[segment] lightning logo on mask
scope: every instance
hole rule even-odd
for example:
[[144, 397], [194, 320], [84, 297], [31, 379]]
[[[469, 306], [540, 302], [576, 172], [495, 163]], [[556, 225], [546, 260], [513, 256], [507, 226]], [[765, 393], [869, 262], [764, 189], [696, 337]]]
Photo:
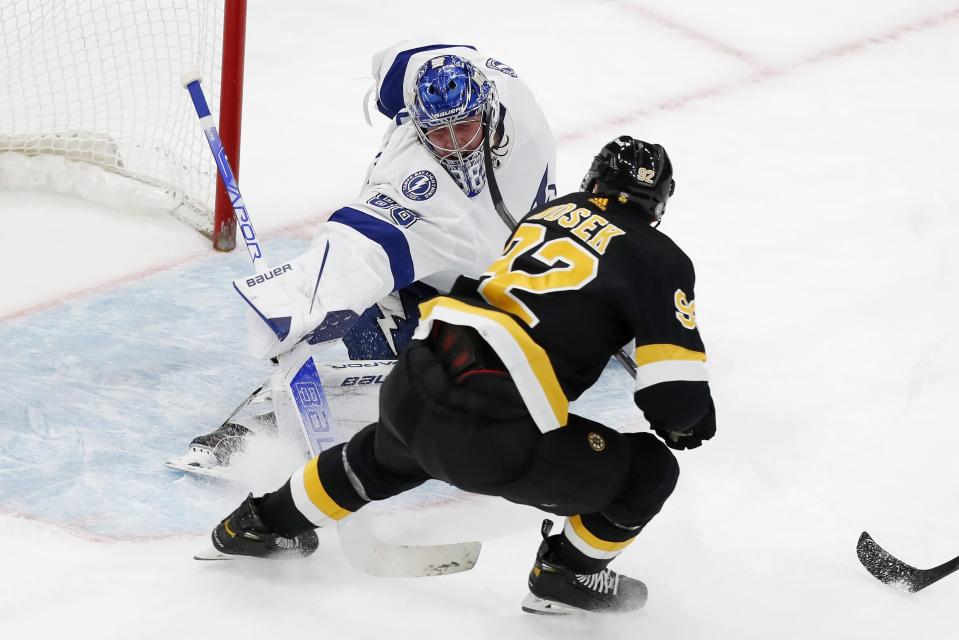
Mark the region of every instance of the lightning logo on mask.
[[418, 201], [426, 200], [430, 198], [435, 194], [437, 187], [437, 180], [434, 174], [428, 170], [422, 170], [414, 173], [407, 177], [404, 181], [401, 188], [403, 194], [411, 200]]

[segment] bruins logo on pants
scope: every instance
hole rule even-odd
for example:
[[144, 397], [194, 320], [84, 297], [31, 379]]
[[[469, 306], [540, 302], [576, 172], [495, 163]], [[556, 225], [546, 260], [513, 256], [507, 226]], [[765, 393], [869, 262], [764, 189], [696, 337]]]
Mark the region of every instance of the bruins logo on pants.
[[590, 432], [587, 437], [588, 443], [591, 448], [595, 451], [599, 452], [603, 451], [606, 447], [606, 443], [604, 438], [598, 433], [594, 432]]

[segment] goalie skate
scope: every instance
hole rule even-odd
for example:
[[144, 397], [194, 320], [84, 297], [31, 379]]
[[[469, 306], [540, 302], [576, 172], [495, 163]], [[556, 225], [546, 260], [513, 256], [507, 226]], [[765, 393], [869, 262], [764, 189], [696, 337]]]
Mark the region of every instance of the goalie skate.
[[[272, 412], [261, 416], [255, 416], [225, 423], [213, 432], [194, 438], [187, 453], [165, 463], [168, 468], [199, 476], [220, 480], [230, 480], [230, 466], [243, 456], [249, 441], [256, 434], [264, 433], [276, 438], [276, 424]], [[256, 431], [245, 426], [257, 424]]]
[[255, 435], [264, 434], [275, 437], [277, 432], [277, 425], [273, 411], [269, 383], [255, 390], [215, 431], [195, 437], [190, 443], [189, 449], [185, 454], [164, 462], [168, 468], [193, 475], [216, 480], [231, 480], [230, 465], [243, 456], [249, 441]]
[[[168, 468], [194, 476], [219, 481], [233, 481], [236, 475], [234, 468], [242, 461], [252, 438], [269, 437], [297, 440], [304, 438], [301, 427], [287, 410], [285, 422], [277, 423], [277, 405], [290, 405], [290, 401], [274, 403], [272, 379], [258, 389], [231, 414], [217, 430], [193, 439], [187, 452], [164, 463]], [[323, 393], [337, 418], [334, 423], [338, 440], [344, 440], [378, 418], [378, 399], [379, 387], [396, 362], [387, 360], [347, 360], [315, 363], [317, 372], [323, 382]]]

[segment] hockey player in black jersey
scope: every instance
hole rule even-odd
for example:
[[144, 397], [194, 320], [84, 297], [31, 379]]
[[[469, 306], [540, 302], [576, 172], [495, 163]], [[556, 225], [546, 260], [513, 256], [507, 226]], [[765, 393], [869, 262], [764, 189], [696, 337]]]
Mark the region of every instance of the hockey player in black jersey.
[[[373, 500], [387, 499], [435, 477], [470, 492], [497, 496], [567, 518], [561, 533], [549, 535], [551, 521], [544, 522], [542, 544], [537, 552], [523, 609], [533, 613], [630, 611], [646, 601], [646, 586], [607, 567], [658, 513], [676, 485], [679, 469], [671, 449], [696, 448], [715, 434], [715, 413], [704, 366], [705, 352], [696, 324], [693, 267], [688, 257], [656, 227], [674, 190], [671, 164], [663, 147], [622, 136], [605, 146], [595, 158], [580, 191], [552, 201], [524, 217], [506, 245], [504, 253], [478, 280], [460, 278], [449, 295], [435, 297], [421, 305], [421, 324], [381, 389], [380, 420], [308, 463], [276, 492], [247, 500], [213, 531], [214, 544], [222, 553], [264, 556], [311, 552], [316, 546], [312, 529], [346, 517]], [[655, 433], [622, 433], [568, 411], [568, 404], [595, 383], [613, 353], [635, 340], [636, 381], [634, 398]]]

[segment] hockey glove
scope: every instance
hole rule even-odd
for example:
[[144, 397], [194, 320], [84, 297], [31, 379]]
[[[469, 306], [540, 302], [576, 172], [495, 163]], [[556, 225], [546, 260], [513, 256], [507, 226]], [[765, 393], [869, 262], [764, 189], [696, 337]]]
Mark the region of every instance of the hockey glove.
[[[250, 353], [256, 358], [269, 358], [288, 351], [303, 337], [323, 321], [326, 311], [314, 295], [315, 290], [308, 271], [299, 259], [271, 268], [266, 272], [235, 280], [232, 285], [247, 303], [247, 343]], [[317, 280], [314, 272], [312, 280]]]
[[684, 431], [677, 431], [671, 430], [661, 425], [653, 424], [651, 426], [655, 433], [672, 449], [681, 450], [698, 448], [703, 442], [712, 438], [716, 432], [715, 407], [710, 400], [710, 410], [697, 424]]

